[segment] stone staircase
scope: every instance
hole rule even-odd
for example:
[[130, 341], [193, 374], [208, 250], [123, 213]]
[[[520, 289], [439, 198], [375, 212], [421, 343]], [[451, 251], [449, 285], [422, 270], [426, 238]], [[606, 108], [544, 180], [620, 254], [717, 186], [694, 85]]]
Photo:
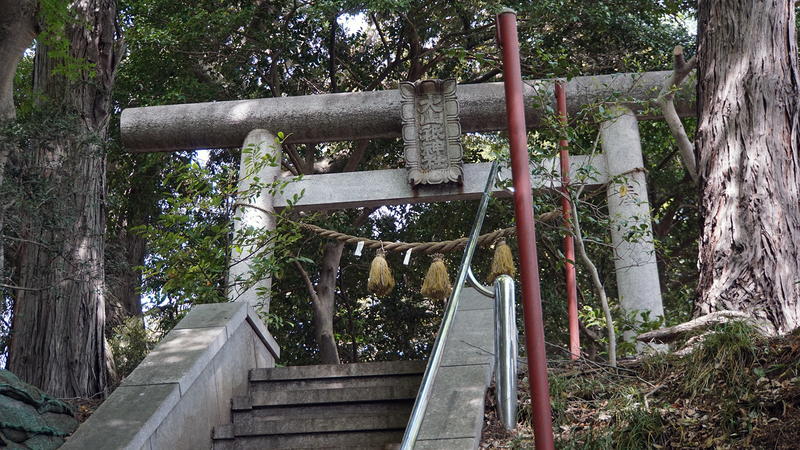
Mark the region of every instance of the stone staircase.
[[[250, 370], [246, 396], [233, 396], [231, 403], [231, 423], [213, 427], [212, 450], [317, 449], [332, 450], [390, 450], [399, 449], [427, 362], [402, 362], [263, 368]], [[458, 304], [458, 311], [447, 342], [428, 406], [414, 450], [478, 450], [484, 415], [484, 396], [492, 378], [494, 363], [494, 302], [471, 289], [464, 289]]]
[[381, 362], [375, 363], [323, 366], [306, 366], [251, 370], [249, 374], [249, 394], [232, 399], [232, 424], [213, 427], [213, 450], [314, 449], [385, 450], [399, 448], [425, 368], [425, 362]]

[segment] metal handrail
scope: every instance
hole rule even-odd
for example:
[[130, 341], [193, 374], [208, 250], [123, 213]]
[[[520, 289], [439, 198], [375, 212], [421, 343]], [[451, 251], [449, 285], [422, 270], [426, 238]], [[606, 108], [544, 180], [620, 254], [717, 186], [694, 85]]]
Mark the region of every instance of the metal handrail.
[[513, 279], [507, 275], [501, 275], [494, 281], [495, 297], [495, 370], [496, 396], [499, 418], [506, 429], [511, 431], [515, 428], [517, 420], [517, 377], [518, 333], [516, 322], [515, 305], [515, 291]]
[[478, 281], [473, 272], [470, 266], [467, 273], [467, 280], [472, 287], [476, 289], [480, 293], [487, 297], [491, 298], [495, 298], [495, 291], [489, 287], [485, 286]]
[[501, 422], [507, 430], [513, 430], [516, 425], [518, 410], [517, 406], [518, 332], [516, 322], [515, 299], [515, 287], [513, 279], [507, 275], [502, 275], [496, 278], [493, 290], [489, 287], [483, 285], [478, 281], [470, 266], [467, 276], [468, 281], [476, 291], [495, 300], [494, 355], [495, 368], [494, 372], [496, 388], [495, 395], [498, 413]]
[[433, 385], [444, 353], [444, 349], [450, 329], [454, 321], [460, 295], [468, 274], [487, 207], [498, 169], [498, 162], [496, 161], [491, 165], [490, 173], [463, 256], [456, 281], [445, 310], [445, 314], [430, 357], [429, 363], [424, 374], [420, 389], [405, 431], [400, 450], [412, 450], [417, 439], [432, 391]]

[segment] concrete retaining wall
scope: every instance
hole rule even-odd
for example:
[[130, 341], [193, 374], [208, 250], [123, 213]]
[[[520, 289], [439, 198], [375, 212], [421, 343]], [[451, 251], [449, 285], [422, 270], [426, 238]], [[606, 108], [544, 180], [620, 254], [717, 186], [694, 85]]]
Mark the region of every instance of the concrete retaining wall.
[[279, 347], [251, 306], [244, 302], [195, 305], [188, 315], [182, 320], [61, 448], [65, 450], [202, 450], [211, 449], [211, 427], [230, 423], [230, 401], [233, 396], [247, 395], [248, 369], [273, 367], [279, 352]]

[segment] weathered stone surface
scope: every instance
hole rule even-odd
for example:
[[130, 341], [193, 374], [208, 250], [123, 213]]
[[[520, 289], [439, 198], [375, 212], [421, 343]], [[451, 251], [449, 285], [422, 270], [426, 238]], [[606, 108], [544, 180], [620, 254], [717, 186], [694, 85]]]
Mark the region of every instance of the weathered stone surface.
[[381, 389], [388, 385], [397, 386], [402, 386], [406, 385], [418, 388], [421, 374], [397, 375], [392, 374], [390, 377], [370, 376], [360, 376], [343, 379], [337, 379], [327, 378], [319, 379], [271, 381], [267, 383], [258, 383], [251, 380], [250, 387], [251, 394], [258, 392], [306, 391], [308, 390], [346, 388], [355, 389]]
[[[240, 147], [249, 131], [260, 128], [276, 133], [281, 131], [287, 136], [286, 143], [312, 143], [400, 137], [402, 126], [400, 97], [395, 90], [329, 94], [137, 108], [123, 110], [121, 118], [122, 140], [128, 150], [138, 152]], [[639, 120], [660, 118], [652, 109], [636, 103], [653, 101], [672, 71], [580, 77], [576, 77], [566, 82], [568, 116], [573, 117], [587, 104], [596, 104], [608, 99], [623, 102], [637, 112]], [[505, 130], [507, 126], [504, 84], [500, 82], [459, 86], [460, 124], [463, 133]], [[529, 129], [540, 127], [546, 110], [539, 103], [556, 106], [552, 87], [555, 80], [534, 80], [523, 83], [526, 122]], [[681, 117], [695, 116], [697, 110], [691, 102], [676, 100], [676, 108]], [[691, 93], [695, 87], [686, 82], [684, 93]], [[692, 95], [676, 95], [676, 99], [690, 99]]]
[[272, 355], [278, 354], [278, 349], [266, 347], [273, 340], [251, 306], [246, 303], [225, 303], [213, 305], [196, 305], [184, 319], [66, 443], [62, 449], [79, 450], [91, 449], [114, 450], [211, 450], [211, 426], [227, 423], [230, 419], [230, 398], [246, 393], [247, 372], [249, 368], [275, 365]]
[[487, 381], [491, 377], [492, 367], [488, 364], [483, 365], [452, 366], [440, 368], [432, 395], [432, 400], [429, 406], [422, 426], [420, 430], [419, 441], [462, 438], [473, 440], [473, 446], [480, 442], [480, 431], [483, 423], [484, 403]]
[[[403, 430], [389, 430], [385, 431], [365, 431], [341, 433], [283, 435], [271, 436], [240, 437], [233, 441], [216, 441], [214, 450], [230, 449], [243, 450], [288, 449], [335, 449], [339, 448], [353, 450], [378, 450], [388, 443], [401, 441], [403, 436]], [[217, 443], [223, 444], [218, 446]]]
[[460, 137], [461, 130], [458, 115], [459, 108], [456, 96], [456, 81], [452, 79], [446, 80], [424, 80], [413, 82], [400, 82], [402, 120], [403, 124], [404, 155], [408, 181], [412, 186], [423, 185], [433, 185], [451, 182], [461, 184], [464, 177], [462, 157], [463, 153]]
[[[463, 164], [464, 184], [458, 185], [453, 183], [434, 185], [420, 185], [414, 188], [407, 182], [405, 169], [394, 169], [310, 175], [306, 175], [300, 180], [289, 183], [284, 190], [276, 194], [274, 200], [275, 209], [279, 211], [286, 207], [288, 201], [296, 196], [300, 198], [294, 206], [294, 210], [323, 210], [430, 202], [480, 199], [484, 191], [491, 163]], [[601, 156], [576, 155], [570, 158], [570, 179], [575, 180], [581, 179], [580, 171], [591, 167], [593, 178], [586, 181], [588, 188], [603, 186], [607, 182], [605, 158]], [[549, 158], [531, 165], [531, 187], [537, 191], [559, 190], [561, 186], [559, 179], [540, 174], [560, 173], [560, 163], [558, 158]], [[511, 193], [495, 186], [491, 195], [497, 198], [511, 198]], [[511, 169], [499, 171], [504, 180], [511, 180]], [[356, 185], [369, 187], [369, 189], [352, 189]]]
[[[142, 445], [147, 437], [157, 428], [157, 424], [147, 421], [154, 416], [165, 416], [178, 402], [180, 398], [178, 383], [135, 386], [121, 386], [97, 409], [68, 442], [65, 448], [74, 449], [127, 449]], [[146, 435], [135, 442], [133, 441], [140, 433]], [[129, 446], [132, 441], [135, 445]]]
[[416, 450], [468, 450], [474, 448], [474, 438], [457, 438], [455, 439], [444, 439], [424, 441], [418, 441], [414, 448]]
[[484, 414], [484, 400], [486, 390], [491, 381], [494, 364], [494, 309], [493, 300], [487, 298], [472, 288], [463, 289], [459, 302], [455, 320], [449, 336], [431, 395], [431, 399], [425, 414], [415, 448], [419, 449], [468, 450], [477, 449], [479, 445]]
[[177, 330], [184, 329], [215, 328], [220, 327], [224, 327], [230, 323], [234, 323], [239, 324], [247, 315], [247, 308], [243, 305], [239, 304], [217, 303], [215, 304], [206, 304], [201, 308], [193, 308], [190, 314], [183, 318], [173, 329]]
[[388, 384], [380, 387], [358, 388], [320, 389], [268, 392], [261, 391], [252, 394], [253, 406], [265, 407], [270, 406], [277, 406], [285, 404], [305, 404], [372, 401], [415, 399], [419, 386], [405, 384], [393, 385]]
[[394, 361], [390, 362], [255, 369], [250, 372], [250, 395], [234, 398], [232, 402], [233, 425], [214, 427], [214, 450], [257, 448], [335, 448], [384, 450], [387, 443], [399, 442], [408, 419], [425, 367], [425, 362]]
[[389, 361], [385, 362], [376, 362], [368, 364], [351, 364], [283, 367], [263, 369], [254, 369], [250, 371], [250, 382], [267, 381], [336, 378], [352, 376], [367, 377], [385, 375], [421, 374], [425, 371], [426, 363], [421, 361], [416, 362], [400, 361]]
[[[611, 112], [618, 115], [617, 119], [604, 122], [601, 128], [602, 146], [607, 162], [610, 179], [615, 180], [607, 186], [608, 212], [612, 223], [609, 227], [612, 242], [620, 308], [625, 316], [633, 315], [634, 324], [643, 322], [640, 313], [648, 312], [651, 321], [664, 316], [654, 240], [652, 233], [650, 211], [638, 123], [633, 112], [623, 108], [617, 108]], [[630, 329], [622, 334], [627, 342], [636, 337], [636, 332]], [[649, 346], [637, 341], [637, 350], [642, 351]], [[667, 350], [662, 348], [651, 347], [658, 350]]]
[[225, 327], [216, 328], [182, 329], [173, 329], [122, 384], [122, 386], [149, 385], [176, 383], [180, 383], [182, 392], [186, 392], [210, 361], [219, 351], [228, 339]]

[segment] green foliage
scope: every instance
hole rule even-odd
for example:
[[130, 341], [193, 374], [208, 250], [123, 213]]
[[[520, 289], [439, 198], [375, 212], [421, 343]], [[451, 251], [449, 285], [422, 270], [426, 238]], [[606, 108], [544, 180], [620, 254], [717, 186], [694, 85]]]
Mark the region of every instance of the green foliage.
[[120, 325], [115, 327], [111, 335], [107, 336], [108, 342], [111, 347], [117, 372], [121, 377], [125, 377], [131, 373], [157, 343], [159, 339], [154, 333], [145, 328], [142, 317], [129, 317]]
[[33, 93], [33, 54], [25, 54], [21, 60], [15, 73], [14, 80], [14, 103], [17, 114], [17, 117], [28, 117], [33, 111], [35, 104]]
[[189, 302], [197, 301], [201, 303], [223, 301], [226, 297], [224, 280], [228, 250], [227, 241], [232, 229], [228, 218], [232, 216], [231, 195], [235, 192], [236, 181], [234, 173], [223, 173], [215, 175], [192, 161], [167, 175], [165, 182], [177, 188], [164, 201], [165, 205], [164, 212], [154, 225], [137, 227], [132, 231], [140, 233], [146, 237], [154, 254], [143, 271], [146, 287], [155, 293], [154, 299], [158, 305], [166, 301]]
[[[287, 249], [298, 237], [296, 229], [284, 220], [289, 208], [278, 215], [278, 225], [275, 231], [245, 227], [234, 233], [234, 222], [240, 220], [234, 210], [246, 208], [249, 201], [263, 195], [272, 195], [286, 187], [287, 181], [268, 182], [259, 179], [257, 174], [266, 166], [275, 166], [277, 162], [271, 152], [265, 152], [258, 145], [243, 149], [247, 171], [242, 175], [250, 180], [249, 188], [242, 190], [237, 172], [226, 168], [217, 170], [210, 166], [202, 167], [194, 160], [177, 166], [164, 179], [165, 186], [170, 189], [164, 193], [162, 212], [152, 225], [139, 226], [132, 230], [148, 238], [151, 254], [142, 270], [144, 278], [144, 293], [163, 310], [169, 311], [175, 308], [179, 311], [192, 304], [228, 301], [228, 293], [234, 284], [250, 285], [262, 278], [280, 274], [287, 261]], [[232, 264], [246, 264], [252, 269], [247, 277], [228, 281], [227, 276]], [[244, 249], [256, 249], [247, 260], [233, 260], [234, 250], [240, 252]], [[162, 321], [162, 326], [172, 324], [181, 317], [178, 311], [173, 319]]]
[[[493, 31], [497, 4], [478, 0], [462, 2], [383, 1], [265, 2], [242, 1], [221, 5], [210, 0], [195, 0], [179, 3], [126, 0], [120, 4], [130, 55], [119, 70], [116, 97], [118, 107], [251, 98], [393, 88], [398, 80], [425, 78], [456, 78], [460, 83], [492, 81], [499, 72], [500, 64]], [[235, 154], [214, 150], [210, 167], [192, 167], [189, 155], [114, 155], [118, 171], [110, 175], [112, 235], [126, 226], [138, 226], [153, 238], [146, 263], [145, 292], [162, 305], [161, 312], [180, 316], [176, 304], [201, 298], [223, 300], [224, 259], [233, 201]], [[518, 13], [524, 77], [531, 78], [580, 75], [669, 68], [672, 49], [677, 43], [691, 49], [693, 38], [670, 18], [679, 12], [674, 2], [633, 1], [583, 2], [571, 0], [509, 3]], [[415, 256], [409, 266], [403, 266], [398, 255], [387, 256], [398, 284], [393, 293], [379, 300], [366, 293], [366, 275], [371, 257], [356, 258], [346, 246], [340, 266], [334, 327], [344, 360], [423, 358], [438, 324], [441, 306], [424, 299], [418, 293], [429, 260]], [[339, 211], [305, 219], [322, 227], [361, 236], [406, 242], [443, 240], [465, 236], [473, 218], [474, 206], [471, 202], [383, 208], [358, 228], [352, 225], [364, 210]], [[275, 273], [269, 326], [283, 348], [283, 364], [313, 363], [315, 352], [309, 295], [295, 270], [263, 260], [264, 269]], [[547, 341], [561, 348], [568, 342], [563, 271], [565, 260], [559, 246], [565, 229], [556, 221], [537, 226]], [[603, 194], [587, 193], [578, 202], [591, 256], [598, 266], [611, 298], [616, 297]], [[466, 162], [507, 158], [505, 133], [464, 136]], [[370, 142], [358, 170], [396, 168], [402, 164], [402, 142], [394, 140]], [[573, 155], [594, 153], [597, 134], [592, 120], [598, 109], [589, 104], [567, 133]], [[329, 164], [330, 171], [341, 171], [351, 155], [352, 143], [297, 146], [297, 151]], [[304, 259], [313, 283], [324, 240], [307, 234], [278, 253]], [[562, 130], [551, 118], [547, 128], [531, 135], [533, 161], [554, 155]], [[511, 201], [494, 200], [484, 230], [508, 227], [514, 221]], [[579, 271], [580, 302], [596, 312], [599, 304], [586, 274]], [[537, 215], [560, 206], [560, 196], [539, 195], [533, 200]], [[669, 136], [661, 130], [653, 140], [656, 164], [670, 151]], [[333, 21], [347, 16], [366, 19], [368, 27], [352, 34]], [[483, 273], [491, 252], [481, 248], [476, 256], [476, 273]], [[689, 289], [673, 284], [676, 301], [686, 310]], [[691, 277], [689, 258], [682, 258], [670, 267]], [[668, 197], [674, 177], [650, 185]], [[445, 261], [453, 278], [460, 256], [454, 251]], [[279, 220], [279, 235], [292, 236], [297, 230]], [[288, 171], [303, 172], [293, 161], [275, 161]], [[693, 222], [681, 230], [681, 242], [691, 235]], [[596, 176], [593, 167], [583, 169], [585, 180]], [[132, 200], [125, 192], [137, 192], [143, 202]], [[682, 171], [678, 163], [669, 165], [676, 175]], [[543, 93], [542, 104], [549, 107], [549, 93]], [[243, 237], [258, 244], [255, 233]], [[660, 252], [667, 254], [671, 248], [667, 242]], [[211, 191], [222, 193], [212, 201]], [[197, 206], [185, 200], [194, 196]]]
[[716, 325], [710, 328], [708, 333], [704, 334], [696, 351], [690, 353], [682, 363], [686, 364], [687, 374], [684, 384], [687, 390], [696, 395], [709, 391], [712, 385], [717, 384], [728, 386], [732, 402], [745, 394], [752, 384], [754, 374], [753, 367], [756, 362], [757, 350], [756, 344], [763, 339], [753, 327], [742, 321], [735, 321]]
[[614, 449], [625, 449], [636, 450], [644, 448], [658, 448], [654, 446], [657, 445], [662, 447], [666, 444], [665, 433], [665, 426], [666, 424], [659, 411], [647, 411], [640, 408], [632, 408], [622, 413], [619, 419], [621, 423], [626, 424], [620, 430], [612, 434], [615, 444]]
[[[621, 372], [605, 367], [590, 367], [576, 366], [574, 370], [566, 367], [548, 371], [553, 425], [557, 438], [555, 448], [562, 450], [587, 449], [599, 450], [614, 449], [637, 450], [665, 444], [666, 423], [659, 410], [646, 409], [642, 403], [642, 393], [632, 382], [635, 377], [633, 373]], [[526, 427], [530, 426], [530, 403], [522, 398], [523, 409], [520, 422]], [[527, 448], [525, 439], [517, 437], [516, 446], [512, 440], [512, 448]], [[600, 411], [599, 415], [592, 417], [581, 416], [586, 410], [595, 408]], [[527, 383], [523, 383], [522, 390], [527, 392]]]
[[[83, 20], [73, 12], [72, 2], [66, 0], [39, 0], [38, 5], [38, 12], [36, 18], [43, 26], [43, 31], [37, 38], [36, 46], [40, 48], [47, 47], [48, 56], [57, 63], [52, 67], [52, 76], [61, 76], [72, 82], [83, 78], [88, 79], [93, 77], [92, 71], [96, 64], [86, 59], [84, 55], [77, 54], [71, 50], [69, 37], [75, 28], [90, 28], [94, 25], [87, 20]], [[59, 101], [59, 99], [51, 99], [51, 101]]]

